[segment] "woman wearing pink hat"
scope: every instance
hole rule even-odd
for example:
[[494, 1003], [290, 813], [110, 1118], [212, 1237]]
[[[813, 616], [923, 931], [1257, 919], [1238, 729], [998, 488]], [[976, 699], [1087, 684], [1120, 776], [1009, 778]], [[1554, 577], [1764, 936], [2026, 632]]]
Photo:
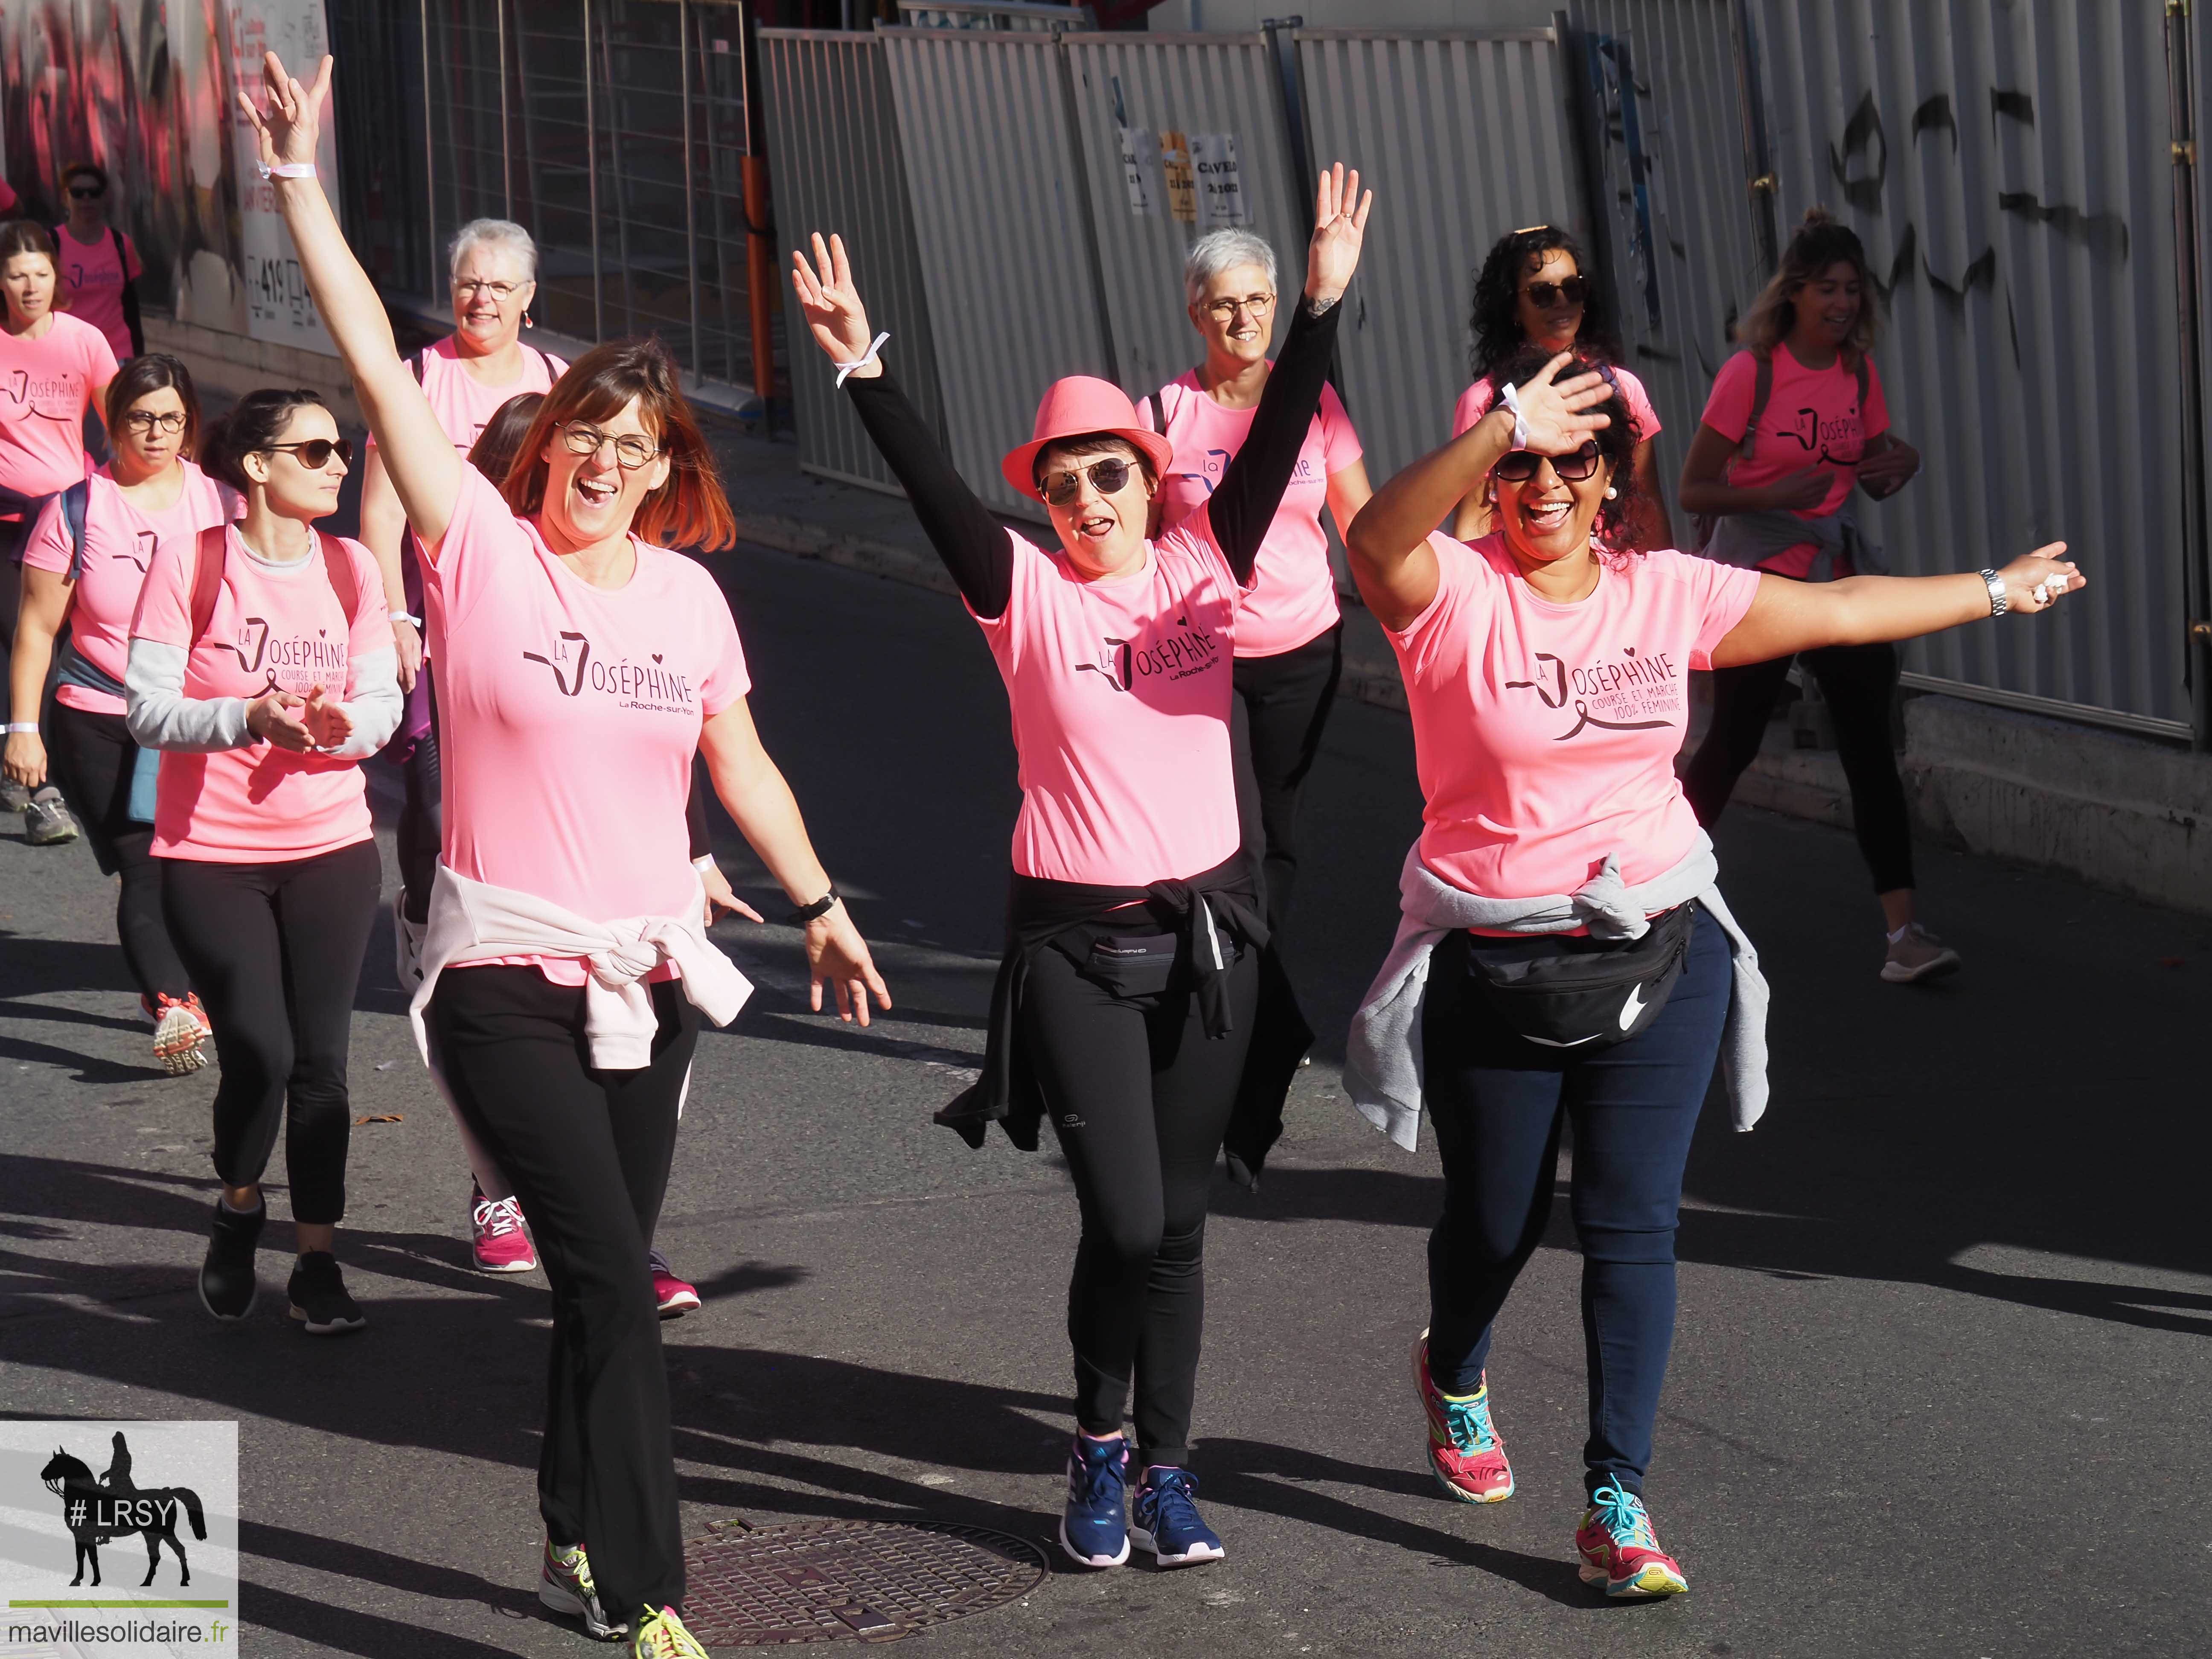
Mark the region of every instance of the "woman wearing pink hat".
[[[1060, 545], [1043, 548], [1004, 529], [959, 477], [880, 362], [841, 240], [813, 239], [814, 262], [795, 253], [793, 282], [816, 340], [850, 381], [855, 408], [900, 481], [986, 637], [1009, 691], [1024, 799], [1013, 837], [1008, 947], [998, 976], [982, 1079], [938, 1115], [977, 1146], [994, 1119], [1026, 1151], [1048, 1112], [1075, 1182], [1083, 1224], [1067, 1303], [1077, 1419], [1060, 1542], [1077, 1563], [1106, 1568], [1127, 1560], [1133, 1539], [1165, 1566], [1220, 1559], [1222, 1542], [1200, 1518], [1186, 1467], [1202, 1319], [1202, 1240], [1211, 1171], [1238, 1102], [1267, 933], [1258, 870], [1242, 851], [1230, 728], [1235, 635], [1258, 556], [1313, 419], [1370, 204], [1340, 166], [1321, 176], [1304, 294], [1245, 441], [1206, 503], [1158, 540], [1146, 538], [1149, 507], [1174, 446], [1141, 426], [1126, 394], [1088, 376], [1055, 381], [1040, 404], [1032, 438], [1005, 458], [1008, 482], [1046, 503]], [[1126, 1508], [1130, 1448], [1121, 1425], [1133, 1382], [1139, 1487]], [[1271, 1132], [1241, 1128], [1233, 1142], [1264, 1150]]]

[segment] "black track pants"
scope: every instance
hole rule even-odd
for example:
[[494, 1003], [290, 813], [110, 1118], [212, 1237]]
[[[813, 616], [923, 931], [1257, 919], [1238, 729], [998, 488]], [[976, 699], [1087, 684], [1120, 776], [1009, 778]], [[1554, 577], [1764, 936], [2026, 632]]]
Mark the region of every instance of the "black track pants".
[[701, 1018], [672, 982], [652, 988], [659, 1023], [649, 1066], [635, 1071], [592, 1070], [584, 1035], [584, 988], [555, 985], [531, 967], [474, 966], [444, 972], [427, 1010], [434, 1061], [470, 1130], [490, 1153], [517, 1193], [552, 1289], [554, 1324], [539, 1476], [540, 1512], [556, 1544], [587, 1542], [595, 1578], [610, 1614], [634, 1619], [642, 1606], [682, 1605], [684, 1579], [665, 1369], [647, 1253], [667, 1182], [684, 1091]]
[[[1148, 996], [1121, 996], [1079, 970], [1076, 957], [1057, 944], [1034, 955], [1017, 1029], [1036, 1074], [1076, 1186], [1083, 1224], [1067, 1302], [1076, 1383], [1075, 1413], [1080, 1428], [1097, 1436], [1120, 1432], [1133, 1380], [1136, 1439], [1144, 1463], [1180, 1467], [1186, 1462], [1203, 1322], [1203, 1238], [1210, 1184], [1243, 1067], [1257, 994], [1258, 953], [1247, 949], [1229, 972], [1231, 1032], [1210, 1040], [1181, 965], [1169, 990]], [[1087, 945], [1086, 929], [1067, 936]]]
[[1306, 645], [1273, 656], [1236, 659], [1233, 666], [1232, 737], [1237, 764], [1240, 816], [1246, 849], [1262, 859], [1268, 927], [1279, 950], [1298, 866], [1297, 817], [1304, 784], [1313, 763], [1334, 700], [1342, 670], [1341, 622]]
[[152, 826], [130, 819], [128, 807], [138, 750], [120, 714], [94, 713], [56, 703], [47, 723], [50, 775], [78, 820], [103, 873], [120, 878], [115, 923], [125, 963], [139, 991], [149, 1002], [161, 994], [182, 1000], [191, 990], [190, 980], [168, 933], [162, 913], [161, 862], [151, 856]]
[[[1831, 709], [1839, 759], [1845, 773], [1852, 801], [1856, 836], [1878, 893], [1915, 887], [1909, 817], [1892, 739], [1891, 703], [1899, 673], [1895, 647], [1884, 644], [1820, 648], [1799, 653], [1796, 659], [1814, 674]], [[1686, 794], [1702, 825], [1716, 822], [1742, 772], [1756, 756], [1792, 659], [1787, 658], [1714, 671], [1714, 713], [1707, 734], [1683, 775]]]
[[353, 1004], [381, 889], [381, 863], [374, 841], [362, 841], [317, 857], [249, 866], [163, 858], [161, 896], [168, 932], [204, 1003], [214, 1033], [222, 1074], [214, 1103], [214, 1166], [226, 1186], [247, 1186], [261, 1181], [282, 1126], [295, 1221], [333, 1225], [343, 1217], [350, 1121], [346, 1071]]

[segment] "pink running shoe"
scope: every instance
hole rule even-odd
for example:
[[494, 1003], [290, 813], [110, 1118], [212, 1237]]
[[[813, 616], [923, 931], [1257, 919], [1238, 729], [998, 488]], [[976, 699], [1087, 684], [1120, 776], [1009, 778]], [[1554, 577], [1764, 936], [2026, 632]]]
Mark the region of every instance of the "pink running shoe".
[[142, 995], [141, 1008], [155, 1024], [154, 1053], [170, 1076], [185, 1075], [202, 1068], [209, 1060], [204, 1046], [212, 1041], [213, 1032], [196, 993], [179, 1000], [162, 994], [151, 1004]]
[[649, 1261], [659, 1317], [665, 1320], [677, 1318], [702, 1307], [702, 1300], [695, 1286], [674, 1274], [665, 1256], [657, 1249], [650, 1249]]
[[1500, 1502], [1514, 1494], [1515, 1481], [1504, 1447], [1492, 1424], [1485, 1374], [1484, 1384], [1471, 1396], [1445, 1395], [1435, 1384], [1428, 1367], [1427, 1334], [1425, 1330], [1414, 1346], [1413, 1358], [1417, 1387], [1429, 1427], [1428, 1462], [1432, 1474], [1447, 1495], [1460, 1501], [1481, 1504]]
[[472, 1251], [475, 1266], [481, 1271], [501, 1273], [520, 1273], [535, 1269], [538, 1264], [533, 1246], [526, 1232], [518, 1199], [510, 1196], [495, 1201], [486, 1197], [480, 1188], [472, 1187]]
[[1597, 1490], [1575, 1539], [1581, 1559], [1580, 1576], [1585, 1583], [1601, 1585], [1609, 1598], [1654, 1598], [1686, 1593], [1689, 1586], [1678, 1562], [1661, 1550], [1640, 1497], [1612, 1483]]

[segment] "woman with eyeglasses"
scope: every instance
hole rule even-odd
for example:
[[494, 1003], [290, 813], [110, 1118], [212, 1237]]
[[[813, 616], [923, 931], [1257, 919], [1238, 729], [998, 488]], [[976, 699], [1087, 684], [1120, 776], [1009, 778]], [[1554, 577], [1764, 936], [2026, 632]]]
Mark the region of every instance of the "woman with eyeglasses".
[[[1342, 669], [1342, 623], [1322, 513], [1328, 510], [1340, 532], [1371, 495], [1358, 438], [1334, 387], [1325, 386], [1291, 477], [1259, 551], [1251, 585], [1239, 604], [1232, 670], [1232, 720], [1246, 844], [1261, 854], [1267, 920], [1273, 943], [1263, 961], [1261, 1020], [1287, 1022], [1310, 1042], [1289, 984], [1277, 964], [1298, 863], [1296, 830], [1302, 789], [1319, 747]], [[1159, 480], [1158, 530], [1170, 528], [1204, 505], [1249, 434], [1272, 367], [1267, 353], [1277, 314], [1277, 260], [1271, 245], [1248, 230], [1224, 228], [1200, 237], [1185, 261], [1187, 313], [1205, 344], [1204, 362], [1155, 392], [1139, 405], [1139, 422], [1169, 438], [1176, 454]]]
[[[1687, 675], [1824, 647], [1894, 640], [2014, 611], [2039, 612], [2084, 582], [2055, 543], [1982, 574], [1804, 583], [1669, 550], [1628, 550], [1620, 531], [1637, 509], [1634, 412], [1593, 360], [1532, 350], [1501, 366], [1499, 385], [1512, 389], [1476, 425], [1390, 480], [1355, 521], [1346, 539], [1361, 593], [1391, 636], [1407, 684], [1425, 812], [1401, 878], [1402, 917], [1396, 941], [1354, 1020], [1344, 1081], [1360, 1111], [1410, 1152], [1427, 1108], [1446, 1180], [1443, 1212], [1429, 1242], [1429, 1324], [1413, 1352], [1434, 1477], [1449, 1497], [1480, 1504], [1510, 1498], [1515, 1484], [1486, 1383], [1495, 1321], [1549, 1224], [1562, 1125], [1573, 1123], [1571, 1211], [1583, 1261], [1581, 1301], [1589, 1385], [1584, 1514], [1575, 1540], [1583, 1579], [1616, 1598], [1680, 1594], [1687, 1579], [1657, 1541], [1642, 1494], [1675, 1316], [1674, 1237], [1687, 1149], [1717, 1059], [1723, 1058], [1737, 1129], [1750, 1129], [1765, 1109], [1765, 987], [1755, 953], [1720, 896], [1712, 848], [1672, 767], [1688, 723]], [[1468, 545], [1431, 529], [1470, 493], [1481, 495], [1497, 530]]]
[[68, 219], [54, 229], [62, 286], [61, 305], [72, 315], [101, 331], [118, 362], [127, 361], [145, 350], [137, 283], [145, 273], [137, 248], [129, 235], [107, 220], [110, 179], [105, 169], [89, 161], [76, 161], [65, 168], [64, 182], [68, 198]]
[[[1243, 442], [1203, 505], [1157, 538], [1146, 528], [1160, 478], [1174, 462], [1170, 441], [1142, 427], [1126, 393], [1090, 376], [1056, 380], [1040, 403], [1031, 438], [1003, 458], [1006, 483], [1046, 506], [1058, 546], [1044, 547], [1003, 528], [960, 477], [882, 362], [840, 238], [793, 255], [793, 279], [805, 317], [981, 627], [1008, 690], [1024, 800], [1013, 834], [1007, 946], [996, 981], [982, 1079], [938, 1115], [979, 1148], [993, 1121], [1026, 1151], [1048, 1113], [1073, 1176], [1083, 1224], [1066, 1304], [1076, 1416], [1060, 1543], [1079, 1565], [1118, 1567], [1136, 1543], [1164, 1567], [1221, 1559], [1223, 1543], [1200, 1516], [1188, 1463], [1203, 1310], [1203, 1236], [1212, 1172], [1239, 1106], [1274, 1121], [1244, 1139], [1255, 1170], [1279, 1124], [1282, 1099], [1239, 1102], [1268, 932], [1256, 860], [1243, 848], [1231, 737], [1233, 647], [1261, 549], [1315, 418], [1338, 322], [1337, 302], [1355, 269], [1370, 204], [1340, 165], [1321, 176], [1304, 290]], [[1135, 1455], [1122, 1425], [1134, 1387]]]
[[[238, 513], [238, 497], [194, 464], [201, 413], [189, 371], [174, 357], [157, 354], [133, 358], [108, 385], [106, 421], [116, 434], [114, 459], [47, 501], [24, 550], [22, 605], [14, 636], [6, 775], [33, 791], [53, 781], [82, 825], [103, 875], [120, 878], [115, 921], [126, 965], [139, 989], [141, 1008], [155, 1025], [154, 1057], [173, 1076], [199, 1069], [211, 1029], [161, 915], [161, 865], [153, 858], [152, 781], [158, 750], [141, 750], [127, 731], [125, 678], [131, 625], [152, 558], [165, 544], [188, 548], [206, 528], [228, 524]], [[59, 684], [43, 739], [38, 711], [60, 640]]]
[[350, 1117], [346, 1073], [353, 1000], [382, 884], [361, 762], [390, 737], [402, 705], [380, 580], [365, 548], [315, 527], [335, 510], [353, 450], [315, 392], [263, 388], [210, 423], [202, 453], [208, 472], [245, 500], [241, 519], [164, 540], [154, 550], [131, 630], [125, 678], [129, 735], [141, 746], [161, 750], [151, 853], [161, 864], [162, 908], [169, 935], [207, 1010], [222, 1070], [214, 1103], [214, 1163], [222, 1185], [198, 1282], [202, 1303], [219, 1321], [242, 1321], [256, 1301], [255, 1250], [268, 1212], [260, 1186], [281, 1128], [298, 1254], [288, 1287], [290, 1314], [311, 1336], [344, 1334], [365, 1324], [332, 1250], [343, 1210]]
[[[17, 395], [0, 397], [0, 642], [13, 640], [21, 599], [20, 562], [23, 544], [45, 500], [84, 478], [89, 465], [83, 441], [88, 410], [105, 418], [105, 393], [118, 368], [113, 351], [99, 329], [55, 308], [58, 280], [54, 245], [46, 230], [33, 222], [15, 219], [0, 224], [0, 295], [4, 295], [7, 318], [0, 337], [0, 385], [17, 389]], [[52, 783], [28, 792], [11, 776], [0, 776], [0, 806], [24, 813], [27, 838], [35, 846], [74, 840], [78, 831]]]
[[500, 487], [466, 465], [396, 347], [372, 283], [348, 247], [314, 171], [315, 146], [332, 59], [304, 87], [270, 53], [264, 61], [265, 117], [240, 95], [314, 299], [350, 372], [391, 482], [421, 543], [444, 769], [443, 840], [413, 1011], [419, 1042], [476, 1138], [516, 1188], [553, 1290], [554, 1329], [538, 1492], [545, 1528], [538, 1595], [603, 1639], [626, 1633], [641, 1659], [706, 1659], [680, 1616], [685, 1581], [666, 1382], [648, 1259], [702, 1017], [726, 1024], [750, 988], [703, 934], [704, 890], [689, 858], [684, 807], [695, 753], [703, 753], [722, 801], [803, 921], [814, 1006], [831, 986], [841, 1017], [867, 1022], [869, 997], [890, 1006], [868, 951], [814, 851], [793, 795], [753, 726], [744, 655], [727, 601], [704, 568], [671, 547], [724, 547], [735, 522], [672, 358], [650, 339], [599, 345], [554, 384]]
[[[1620, 364], [1620, 350], [1605, 308], [1601, 285], [1583, 275], [1587, 261], [1577, 240], [1556, 226], [1540, 225], [1513, 231], [1494, 243], [1476, 277], [1469, 325], [1474, 341], [1469, 357], [1475, 378], [1455, 406], [1453, 434], [1465, 433], [1494, 405], [1496, 374], [1506, 361], [1532, 349], [1547, 355], [1573, 351], [1599, 363], [1628, 409], [1635, 442], [1631, 471], [1639, 505], [1637, 514], [1622, 520], [1620, 531], [1633, 546], [1662, 548], [1674, 545], [1674, 535], [1657, 477], [1653, 443], [1662, 427], [1641, 380]], [[1469, 544], [1493, 529], [1485, 497], [1473, 494], [1455, 509], [1451, 533]]]
[[[1685, 510], [1699, 515], [1705, 556], [1796, 581], [1820, 582], [1887, 569], [1880, 551], [1858, 530], [1853, 484], [1877, 501], [1894, 493], [1917, 474], [1919, 454], [1891, 430], [1881, 378], [1871, 355], [1879, 331], [1878, 291], [1857, 234], [1815, 207], [1792, 238], [1778, 269], [1735, 330], [1742, 348], [1721, 367], [1682, 471], [1679, 494]], [[1900, 672], [1896, 648], [1881, 641], [1807, 651], [1796, 661], [1820, 686], [1851, 799], [1855, 835], [1878, 898], [1887, 939], [1881, 979], [1913, 984], [1959, 969], [1960, 953], [1918, 922], [1910, 819], [1893, 741], [1893, 702]], [[1792, 660], [1785, 656], [1716, 671], [1712, 722], [1684, 773], [1688, 797], [1703, 825], [1716, 823], [1742, 772], [1757, 755]]]

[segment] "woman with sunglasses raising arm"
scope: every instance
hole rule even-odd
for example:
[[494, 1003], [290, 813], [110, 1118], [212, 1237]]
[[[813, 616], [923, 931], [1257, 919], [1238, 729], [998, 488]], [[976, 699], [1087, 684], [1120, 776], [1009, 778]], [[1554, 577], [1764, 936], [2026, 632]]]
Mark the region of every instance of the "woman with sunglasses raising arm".
[[[1548, 355], [1572, 351], [1604, 366], [1601, 371], [1628, 409], [1634, 442], [1631, 472], [1640, 510], [1622, 523], [1627, 545], [1670, 547], [1674, 539], [1656, 476], [1654, 441], [1662, 424], [1639, 379], [1620, 364], [1620, 352], [1605, 306], [1602, 286], [1583, 274], [1588, 262], [1576, 239], [1557, 226], [1538, 225], [1510, 232], [1492, 246], [1475, 279], [1471, 317], [1473, 382], [1460, 397], [1454, 411], [1455, 436], [1474, 426], [1496, 402], [1495, 377], [1508, 360], [1532, 349]], [[1460, 503], [1453, 518], [1453, 535], [1468, 544], [1493, 530], [1486, 499], [1478, 492]]]
[[[1151, 501], [1173, 453], [1169, 440], [1139, 427], [1127, 394], [1089, 376], [1054, 381], [1039, 405], [1031, 440], [1004, 456], [1004, 477], [1047, 506], [1058, 546], [1043, 547], [1002, 527], [950, 465], [930, 429], [886, 372], [838, 237], [793, 256], [793, 278], [805, 319], [981, 629], [1007, 689], [1024, 798], [1014, 830], [1007, 948], [996, 981], [982, 1079], [938, 1116], [978, 1147], [994, 1120], [1026, 1151], [1048, 1111], [1073, 1175], [1083, 1224], [1067, 1300], [1077, 1418], [1060, 1543], [1079, 1565], [1116, 1567], [1137, 1543], [1164, 1566], [1221, 1559], [1223, 1544], [1200, 1516], [1187, 1463], [1202, 1323], [1202, 1245], [1212, 1170], [1239, 1104], [1263, 1121], [1238, 1133], [1255, 1170], [1279, 1124], [1282, 1097], [1239, 1103], [1267, 932], [1255, 862], [1243, 851], [1231, 744], [1231, 654], [1257, 557], [1311, 424], [1371, 202], [1340, 166], [1321, 176], [1304, 295], [1244, 442], [1204, 505], [1156, 540], [1146, 534]], [[1123, 1419], [1133, 1384], [1139, 1485], [1130, 1512]]]
[[702, 1018], [726, 1024], [750, 988], [704, 935], [704, 891], [690, 861], [684, 806], [695, 754], [703, 753], [720, 799], [803, 921], [814, 1006], [831, 987], [841, 1017], [867, 1022], [869, 997], [888, 1009], [890, 997], [751, 720], [745, 659], [728, 603], [703, 567], [671, 547], [721, 548], [734, 539], [734, 518], [671, 358], [652, 340], [610, 342], [582, 356], [549, 392], [500, 487], [465, 463], [404, 362], [370, 280], [346, 244], [313, 163], [331, 59], [303, 87], [271, 53], [264, 60], [265, 116], [240, 97], [316, 304], [350, 372], [387, 474], [422, 548], [429, 653], [437, 665], [444, 791], [442, 842], [413, 1010], [419, 1044], [477, 1139], [515, 1188], [552, 1287], [555, 1323], [539, 1475], [540, 1599], [604, 1639], [627, 1635], [639, 1659], [705, 1659], [681, 1619], [684, 1573], [666, 1378], [648, 1261]]
[[[1736, 1127], [1748, 1130], [1765, 1109], [1765, 988], [1754, 952], [1717, 891], [1716, 858], [1672, 769], [1687, 725], [1686, 674], [1816, 647], [1904, 638], [2011, 611], [2039, 612], [2083, 583], [2057, 543], [1979, 574], [1803, 584], [1668, 550], [1626, 552], [1613, 533], [1636, 507], [1630, 410], [1588, 359], [1529, 354], [1504, 368], [1509, 394], [1474, 427], [1389, 481], [1354, 522], [1347, 541], [1360, 592], [1392, 637], [1407, 688], [1425, 813], [1402, 872], [1398, 939], [1354, 1020], [1345, 1086], [1363, 1113], [1411, 1151], [1424, 1104], [1432, 1117], [1445, 1178], [1444, 1207], [1429, 1244], [1430, 1322], [1413, 1356], [1434, 1476], [1451, 1497], [1481, 1504], [1510, 1497], [1513, 1481], [1484, 1373], [1496, 1317], [1548, 1224], [1561, 1125], [1571, 1117], [1576, 1154], [1571, 1207], [1584, 1260], [1581, 1301], [1590, 1381], [1585, 1514], [1575, 1540], [1583, 1578], [1613, 1597], [1680, 1594], [1687, 1580], [1655, 1537], [1642, 1495], [1675, 1314], [1674, 1231], [1691, 1134], [1724, 1041]], [[1469, 546], [1429, 529], [1471, 492], [1481, 493], [1498, 529]]]
[[243, 1320], [256, 1299], [255, 1249], [268, 1212], [260, 1184], [281, 1127], [299, 1255], [289, 1286], [290, 1313], [310, 1335], [344, 1334], [365, 1324], [333, 1255], [334, 1229], [343, 1212], [350, 1119], [346, 1071], [353, 1002], [382, 880], [360, 761], [388, 738], [401, 711], [389, 627], [374, 563], [362, 546], [315, 529], [336, 508], [352, 447], [314, 392], [268, 389], [251, 392], [210, 427], [203, 452], [208, 472], [245, 498], [244, 518], [159, 543], [137, 604], [125, 673], [128, 733], [140, 746], [161, 750], [151, 854], [160, 861], [167, 931], [206, 1007], [222, 1071], [214, 1104], [216, 1168], [222, 1184], [198, 1285], [203, 1304], [221, 1321]]
[[[80, 820], [102, 873], [118, 878], [116, 925], [125, 958], [154, 1030], [154, 1057], [173, 1076], [199, 1069], [211, 1029], [162, 919], [161, 862], [153, 856], [152, 781], [160, 751], [140, 749], [127, 731], [125, 674], [131, 628], [152, 557], [166, 545], [187, 550], [206, 528], [228, 524], [240, 509], [237, 495], [195, 465], [202, 414], [189, 371], [173, 356], [135, 356], [108, 386], [107, 419], [116, 435], [113, 459], [50, 500], [37, 519], [23, 556], [23, 603], [15, 634], [7, 776], [33, 790], [52, 779]], [[37, 715], [59, 641], [58, 684], [42, 738]]]

